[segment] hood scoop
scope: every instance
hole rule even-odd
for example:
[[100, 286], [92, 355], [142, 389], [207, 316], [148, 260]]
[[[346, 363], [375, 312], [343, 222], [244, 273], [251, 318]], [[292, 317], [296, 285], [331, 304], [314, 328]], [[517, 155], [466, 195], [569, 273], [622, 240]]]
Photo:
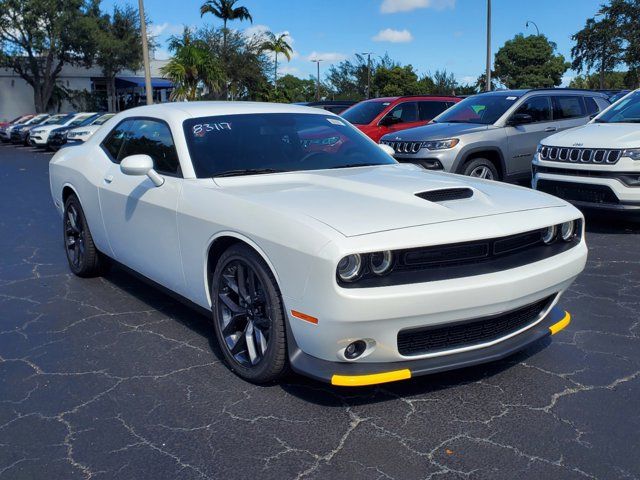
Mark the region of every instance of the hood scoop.
[[473, 195], [473, 190], [470, 188], [446, 188], [448, 189], [429, 190], [431, 191], [421, 192], [416, 194], [417, 197], [433, 202], [439, 202], [471, 198]]

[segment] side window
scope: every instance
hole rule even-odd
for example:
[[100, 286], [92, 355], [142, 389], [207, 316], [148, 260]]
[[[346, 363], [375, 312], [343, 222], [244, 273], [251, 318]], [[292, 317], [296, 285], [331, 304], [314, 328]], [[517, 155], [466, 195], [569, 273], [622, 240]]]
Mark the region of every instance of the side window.
[[554, 119], [559, 120], [575, 118], [587, 116], [582, 97], [577, 95], [567, 96], [553, 96], [554, 110]]
[[596, 97], [595, 100], [599, 108], [599, 111], [601, 111], [605, 109], [611, 105], [611, 102], [601, 97]]
[[552, 117], [552, 111], [550, 98], [546, 96], [535, 96], [525, 101], [516, 111], [515, 114], [527, 114], [531, 116], [534, 122], [542, 122], [551, 121]]
[[419, 118], [418, 113], [418, 107], [417, 102], [403, 102], [394, 107], [387, 115], [399, 119], [402, 123], [413, 122], [417, 122]]
[[418, 103], [419, 117], [419, 121], [427, 121], [431, 120], [448, 108], [451, 104], [449, 102], [439, 101], [424, 101]]
[[591, 115], [595, 114], [599, 112], [599, 108], [595, 101], [593, 97], [589, 97], [587, 95], [584, 99], [586, 108], [587, 115]]
[[120, 160], [119, 155], [121, 148], [128, 133], [130, 132], [134, 122], [131, 120], [125, 120], [116, 126], [105, 139], [102, 144], [102, 146], [109, 154], [113, 163], [119, 163]]
[[153, 160], [155, 169], [160, 173], [173, 174], [178, 173], [179, 167], [179, 161], [171, 133], [169, 127], [164, 123], [159, 121], [147, 119], [139, 119], [134, 122], [132, 130], [120, 152], [120, 159], [137, 154], [145, 154], [150, 156]]

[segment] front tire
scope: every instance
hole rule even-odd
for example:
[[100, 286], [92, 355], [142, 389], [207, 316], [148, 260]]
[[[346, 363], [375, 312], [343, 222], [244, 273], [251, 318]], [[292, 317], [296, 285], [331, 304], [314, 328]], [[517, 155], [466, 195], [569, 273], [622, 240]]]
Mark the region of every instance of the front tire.
[[104, 271], [106, 266], [106, 260], [98, 250], [95, 245], [82, 208], [78, 199], [75, 195], [70, 195], [65, 202], [63, 220], [63, 227], [65, 251], [70, 269], [76, 275], [82, 277], [92, 277], [101, 275]]
[[499, 174], [493, 163], [487, 159], [483, 158], [476, 158], [466, 163], [463, 168], [462, 174], [477, 178], [481, 178], [489, 180], [500, 180]]
[[247, 381], [259, 384], [274, 382], [283, 376], [287, 370], [287, 356], [284, 311], [280, 292], [273, 274], [265, 262], [254, 250], [243, 244], [236, 244], [228, 248], [221, 256], [214, 270], [211, 286], [212, 309], [215, 331], [219, 346], [230, 369]]

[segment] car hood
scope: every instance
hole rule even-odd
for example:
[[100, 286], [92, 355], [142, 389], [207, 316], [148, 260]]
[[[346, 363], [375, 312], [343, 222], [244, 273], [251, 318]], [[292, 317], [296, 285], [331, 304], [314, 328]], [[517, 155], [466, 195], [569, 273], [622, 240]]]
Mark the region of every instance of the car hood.
[[[391, 165], [261, 175], [227, 178], [216, 178], [214, 182], [229, 193], [261, 206], [269, 207], [278, 212], [305, 215], [331, 227], [347, 237], [397, 229], [542, 208], [559, 207], [566, 205], [562, 200], [527, 188], [444, 173], [430, 172], [413, 165], [395, 164]], [[417, 193], [467, 186], [474, 192], [471, 198], [437, 203], [418, 197]]]
[[392, 141], [416, 141], [433, 140], [449, 138], [464, 134], [485, 131], [493, 126], [465, 123], [431, 123], [426, 125], [388, 134], [382, 137], [381, 140]]
[[542, 143], [549, 146], [595, 148], [610, 148], [614, 149], [627, 148], [640, 148], [640, 125], [629, 123], [591, 123], [586, 125], [574, 128], [560, 132], [544, 139]]

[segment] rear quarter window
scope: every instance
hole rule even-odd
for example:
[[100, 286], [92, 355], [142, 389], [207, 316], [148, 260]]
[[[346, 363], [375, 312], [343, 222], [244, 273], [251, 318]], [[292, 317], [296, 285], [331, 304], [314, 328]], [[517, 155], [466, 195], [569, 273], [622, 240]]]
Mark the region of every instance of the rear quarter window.
[[568, 95], [564, 96], [553, 96], [554, 120], [560, 120], [583, 117], [587, 116], [586, 110], [582, 96], [574, 95]]

